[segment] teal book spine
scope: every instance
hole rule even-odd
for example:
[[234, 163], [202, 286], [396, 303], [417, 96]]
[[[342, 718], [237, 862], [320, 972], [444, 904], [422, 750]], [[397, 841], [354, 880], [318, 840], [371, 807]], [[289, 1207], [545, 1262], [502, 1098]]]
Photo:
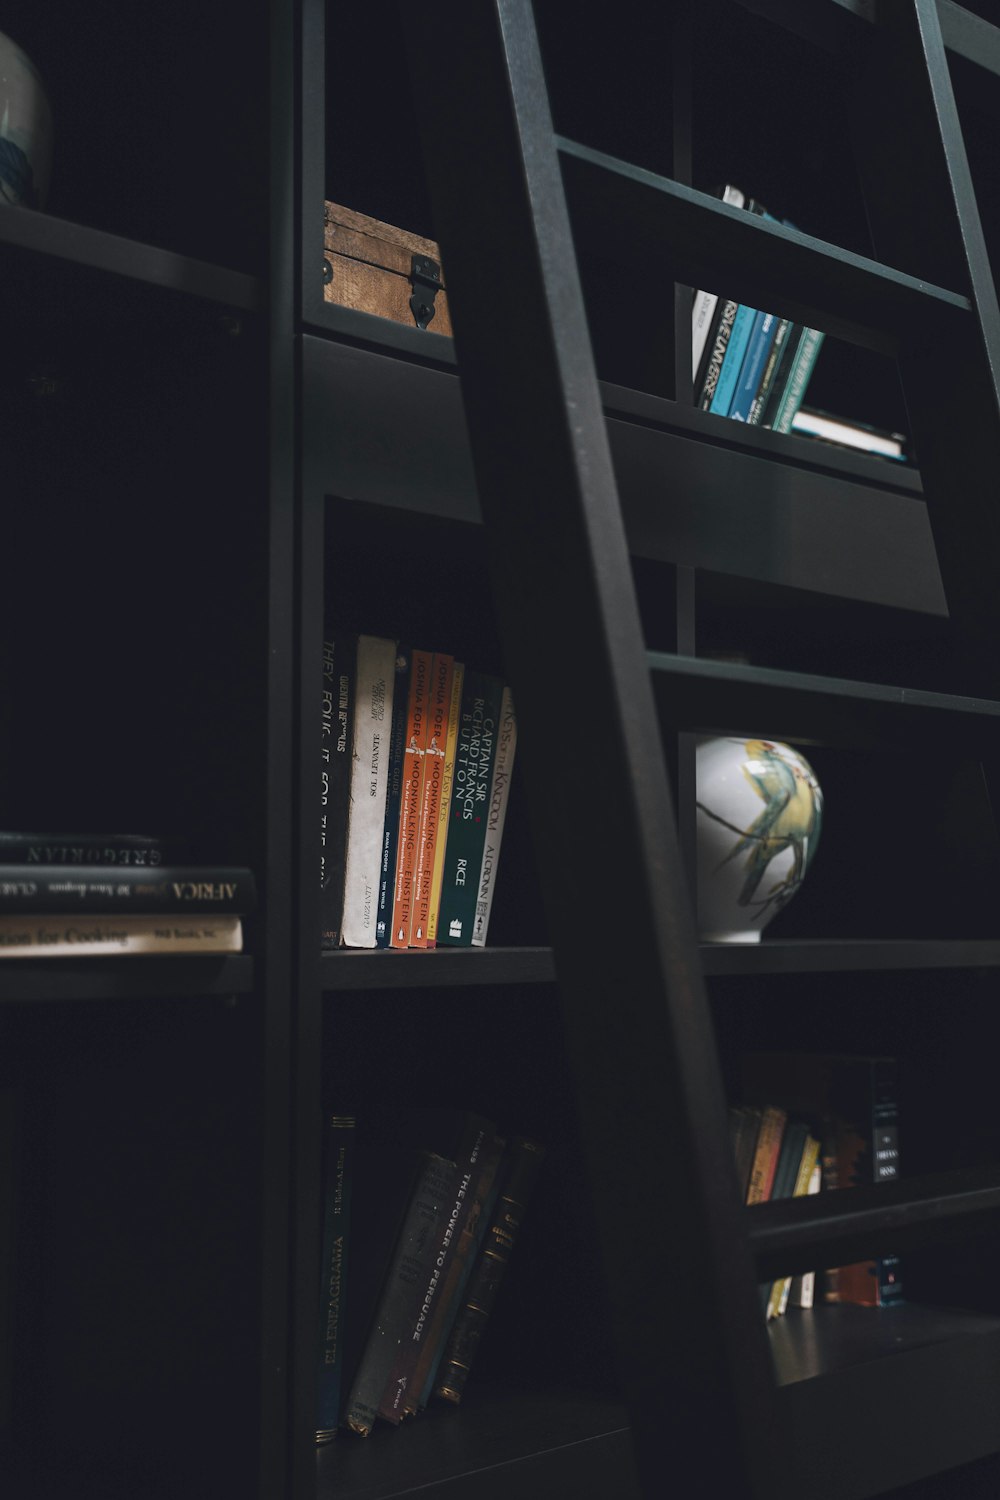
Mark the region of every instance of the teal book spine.
[[744, 304], [740, 304], [736, 313], [715, 391], [709, 406], [709, 411], [719, 415], [728, 415], [750, 339], [757, 310]]
[[804, 328], [790, 366], [787, 380], [771, 424], [774, 431], [789, 432], [795, 415], [804, 400], [810, 377], [825, 336], [821, 330]]
[[354, 1164], [355, 1118], [348, 1116], [329, 1116], [326, 1133], [323, 1198], [323, 1225], [319, 1317], [316, 1426], [316, 1443], [326, 1443], [335, 1436], [339, 1424], [343, 1382], [344, 1356], [343, 1332], [348, 1263], [351, 1194]]

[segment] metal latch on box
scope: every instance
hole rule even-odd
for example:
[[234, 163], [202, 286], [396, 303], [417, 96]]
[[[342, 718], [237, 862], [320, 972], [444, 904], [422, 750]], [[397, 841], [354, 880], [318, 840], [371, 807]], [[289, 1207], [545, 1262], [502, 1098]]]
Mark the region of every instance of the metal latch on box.
[[414, 289], [409, 304], [416, 326], [422, 329], [427, 327], [434, 317], [436, 310], [434, 304], [436, 294], [441, 288], [440, 265], [431, 257], [412, 255], [410, 281]]

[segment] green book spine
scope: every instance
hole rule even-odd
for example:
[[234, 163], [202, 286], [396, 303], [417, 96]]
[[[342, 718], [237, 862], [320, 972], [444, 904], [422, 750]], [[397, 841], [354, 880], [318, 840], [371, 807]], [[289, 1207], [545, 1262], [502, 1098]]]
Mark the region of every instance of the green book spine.
[[463, 693], [436, 942], [442, 945], [471, 946], [473, 935], [485, 844], [493, 768], [496, 755], [503, 685], [498, 677], [467, 670]]
[[825, 336], [821, 330], [805, 328], [789, 372], [786, 384], [771, 425], [774, 431], [787, 432], [791, 430], [793, 419], [804, 398], [814, 365]]
[[348, 1263], [350, 1210], [354, 1155], [355, 1119], [349, 1116], [330, 1116], [326, 1133], [323, 1207], [324, 1211], [320, 1288], [316, 1434], [316, 1443], [324, 1443], [334, 1438], [339, 1423], [344, 1360], [343, 1325]]

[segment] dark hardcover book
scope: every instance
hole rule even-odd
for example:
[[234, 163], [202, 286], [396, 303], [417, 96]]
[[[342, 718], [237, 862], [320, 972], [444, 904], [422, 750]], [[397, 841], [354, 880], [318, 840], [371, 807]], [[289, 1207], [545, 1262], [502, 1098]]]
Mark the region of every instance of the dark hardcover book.
[[782, 359], [794, 332], [795, 324], [789, 319], [783, 318], [778, 320], [773, 341], [771, 345], [758, 388], [746, 420], [749, 425], [760, 425], [781, 366]]
[[179, 846], [152, 836], [96, 833], [82, 834], [0, 831], [0, 864], [32, 864], [78, 866], [98, 865], [148, 867], [187, 857], [187, 851]]
[[510, 1145], [503, 1171], [504, 1178], [493, 1215], [469, 1280], [443, 1355], [435, 1389], [437, 1395], [453, 1403], [460, 1403], [522, 1223], [525, 1210], [537, 1180], [543, 1157], [542, 1147], [526, 1138], [515, 1138]]
[[822, 331], [804, 327], [797, 341], [794, 353], [787, 367], [787, 374], [781, 392], [776, 398], [768, 424], [775, 432], [791, 432], [794, 417], [804, 399], [815, 363], [825, 337]]
[[336, 1435], [340, 1419], [344, 1365], [344, 1317], [350, 1244], [350, 1219], [356, 1121], [352, 1116], [331, 1115], [328, 1119], [324, 1147], [323, 1222], [319, 1313], [316, 1430], [316, 1443], [326, 1443]]
[[351, 720], [354, 669], [357, 646], [355, 636], [329, 631], [324, 635], [322, 660], [320, 849], [321, 943], [322, 949], [336, 949], [340, 943], [343, 909], [347, 832], [351, 771]]
[[442, 1363], [461, 1310], [465, 1307], [468, 1285], [477, 1268], [486, 1237], [493, 1223], [509, 1162], [508, 1144], [504, 1138], [498, 1136], [493, 1144], [496, 1158], [491, 1184], [485, 1189], [481, 1210], [472, 1228], [471, 1242], [466, 1262], [461, 1268], [450, 1306], [447, 1311], [446, 1322], [436, 1343], [422, 1389], [417, 1393], [418, 1409], [425, 1408], [435, 1392]]
[[[795, 1114], [807, 1120], [822, 1144], [822, 1185], [824, 1191], [895, 1179], [899, 1173], [898, 1111], [895, 1058], [864, 1055], [805, 1053], [752, 1053], [743, 1058], [745, 1096], [781, 1098]], [[889, 1255], [830, 1270], [826, 1276], [825, 1300], [884, 1307], [902, 1299], [899, 1257]]]
[[387, 797], [382, 839], [382, 847], [376, 930], [376, 946], [382, 948], [390, 946], [391, 924], [399, 830], [399, 818], [405, 755], [411, 652], [401, 645], [397, 649], [389, 753]]
[[471, 946], [473, 937], [487, 827], [490, 788], [496, 752], [503, 686], [500, 679], [485, 673], [466, 670], [451, 800], [437, 938], [440, 945]]
[[473, 1202], [473, 1184], [489, 1143], [495, 1139], [496, 1124], [478, 1115], [470, 1115], [466, 1120], [454, 1153], [455, 1167], [447, 1209], [436, 1238], [428, 1241], [421, 1270], [421, 1293], [416, 1306], [416, 1316], [403, 1334], [378, 1407], [378, 1415], [397, 1426], [408, 1412], [415, 1409], [416, 1370], [422, 1353], [432, 1332], [463, 1229]]
[[754, 1155], [761, 1117], [761, 1110], [753, 1106], [731, 1106], [729, 1113], [730, 1137], [734, 1154], [740, 1202], [746, 1201]]
[[372, 1433], [385, 1387], [397, 1356], [400, 1343], [419, 1315], [420, 1301], [425, 1289], [423, 1274], [429, 1247], [439, 1239], [441, 1226], [449, 1210], [457, 1164], [432, 1152], [423, 1152], [416, 1184], [409, 1200], [359, 1366], [352, 1383], [344, 1420], [350, 1430], [364, 1437]]
[[132, 865], [103, 870], [60, 865], [0, 865], [0, 913], [115, 913], [156, 914], [160, 912], [217, 913], [246, 914], [254, 910], [257, 899], [253, 874], [246, 868], [223, 866], [159, 866], [154, 869]]
[[512, 773], [517, 740], [517, 727], [511, 690], [505, 685], [501, 701], [494, 766], [491, 782], [482, 864], [480, 869], [472, 945], [485, 947], [495, 889], [499, 857], [510, 792]]

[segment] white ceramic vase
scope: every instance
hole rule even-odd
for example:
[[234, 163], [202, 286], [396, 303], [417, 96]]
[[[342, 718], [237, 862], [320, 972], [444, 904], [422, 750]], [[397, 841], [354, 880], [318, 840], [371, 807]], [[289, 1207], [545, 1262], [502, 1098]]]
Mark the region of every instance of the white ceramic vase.
[[765, 925], [792, 897], [801, 885], [816, 850], [822, 822], [823, 796], [818, 780], [805, 758], [786, 744], [762, 739], [727, 737], [701, 740], [697, 748], [697, 794], [698, 928], [704, 941], [757, 942]]
[[32, 62], [20, 47], [4, 34], [0, 32], [0, 204], [44, 208], [50, 179], [54, 130], [51, 108], [43, 83]]

